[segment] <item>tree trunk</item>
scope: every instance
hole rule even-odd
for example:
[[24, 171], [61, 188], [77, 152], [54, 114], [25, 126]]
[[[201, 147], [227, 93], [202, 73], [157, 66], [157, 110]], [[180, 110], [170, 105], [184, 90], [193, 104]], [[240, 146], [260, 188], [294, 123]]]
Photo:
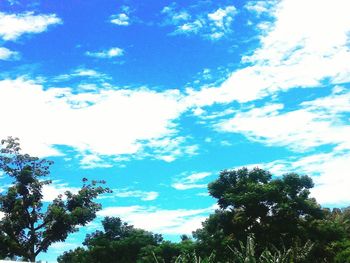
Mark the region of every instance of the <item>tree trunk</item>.
[[36, 258], [35, 254], [33, 253], [34, 254], [31, 253], [29, 257], [30, 262], [35, 262]]

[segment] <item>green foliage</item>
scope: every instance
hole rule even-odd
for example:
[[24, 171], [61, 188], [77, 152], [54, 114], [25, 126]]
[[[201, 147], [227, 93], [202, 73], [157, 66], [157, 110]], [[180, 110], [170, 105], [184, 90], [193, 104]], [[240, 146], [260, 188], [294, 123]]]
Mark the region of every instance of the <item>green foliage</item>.
[[28, 154], [20, 154], [21, 149], [17, 138], [8, 137], [10, 138], [1, 141], [2, 146], [0, 152], [0, 169], [7, 175], [13, 178], [13, 184], [10, 186], [5, 194], [0, 194], [0, 210], [4, 215], [0, 222], [0, 257], [7, 257], [18, 256], [28, 260], [35, 261], [36, 256], [41, 252], [45, 252], [51, 244], [60, 241], [64, 241], [70, 233], [77, 231], [77, 226], [85, 225], [95, 218], [97, 211], [101, 209], [101, 205], [92, 201], [99, 195], [110, 190], [99, 185], [100, 182], [94, 181], [89, 184], [85, 178], [83, 181], [83, 185], [77, 194], [66, 191], [64, 199], [61, 194], [44, 211], [42, 200], [43, 196], [42, 192], [43, 186], [51, 183], [51, 180], [44, 180], [45, 177], [49, 175], [49, 169], [53, 162], [47, 160], [29, 156]]
[[190, 262], [194, 256], [193, 252], [195, 249], [195, 244], [192, 240], [187, 237], [182, 236], [182, 241], [178, 243], [174, 243], [169, 241], [163, 241], [155, 246], [150, 246], [143, 248], [140, 254], [140, 262], [154, 262], [154, 261], [163, 263], [178, 262]]

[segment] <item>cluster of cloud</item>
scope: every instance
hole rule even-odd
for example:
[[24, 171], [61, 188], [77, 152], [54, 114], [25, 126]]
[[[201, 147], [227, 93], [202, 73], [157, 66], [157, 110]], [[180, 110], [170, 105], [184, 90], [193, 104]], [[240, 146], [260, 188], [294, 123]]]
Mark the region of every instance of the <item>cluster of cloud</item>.
[[[350, 202], [350, 197], [345, 186], [349, 184], [346, 173], [346, 161], [349, 157], [350, 141], [349, 109], [350, 101], [349, 83], [350, 69], [348, 65], [350, 58], [349, 38], [350, 26], [350, 19], [345, 10], [350, 8], [349, 1], [339, 0], [331, 3], [327, 1], [313, 1], [285, 0], [279, 2], [274, 8], [263, 6], [254, 6], [246, 5], [247, 9], [255, 13], [272, 12], [273, 22], [257, 25], [260, 31], [260, 47], [250, 54], [242, 57], [242, 68], [235, 71], [219, 86], [205, 87], [199, 90], [188, 89], [186, 98], [189, 105], [197, 105], [197, 115], [211, 123], [213, 128], [220, 132], [243, 134], [247, 139], [267, 145], [287, 147], [296, 153], [296, 157], [261, 165], [275, 173], [279, 171], [305, 173], [313, 176], [316, 185], [312, 192], [319, 202], [325, 205], [345, 204]], [[325, 89], [334, 86], [331, 94], [311, 100], [307, 98], [298, 98], [301, 102], [291, 108], [286, 106], [278, 97], [281, 92], [296, 88], [321, 88]], [[213, 113], [209, 107], [199, 111], [201, 107], [234, 102], [240, 103], [240, 109], [228, 107], [221, 113]], [[312, 8], [317, 5], [317, 9]]]
[[223, 8], [219, 8], [211, 12], [206, 13], [194, 14], [190, 14], [190, 11], [186, 10], [177, 10], [176, 4], [174, 3], [170, 5], [163, 8], [162, 12], [165, 16], [165, 24], [175, 26], [176, 28], [172, 33], [173, 35], [182, 34], [195, 34], [207, 39], [216, 40], [220, 39], [226, 36], [232, 32], [232, 24], [237, 13], [236, 9], [233, 5], [227, 6]]
[[219, 87], [205, 87], [198, 91], [189, 89], [188, 92], [190, 103], [200, 106], [209, 106], [215, 103], [228, 103], [234, 101], [244, 103], [268, 97], [293, 88], [309, 88], [322, 86], [325, 79], [331, 84], [338, 84], [350, 82], [350, 69], [348, 65], [350, 58], [349, 42], [350, 18], [345, 12], [350, 8], [350, 3], [345, 0], [338, 0], [331, 3], [327, 1], [320, 2], [315, 0], [308, 1], [294, 0], [285, 0], [279, 2], [271, 15], [276, 21], [260, 28], [260, 46], [250, 55], [243, 56], [242, 61], [243, 68], [234, 71]]
[[[54, 14], [39, 14], [37, 15], [32, 12], [28, 12], [16, 14], [11, 14], [0, 12], [0, 38], [4, 41], [16, 41], [20, 37], [25, 34], [34, 34], [43, 32], [47, 30], [49, 26], [62, 23], [62, 20]], [[17, 60], [20, 58], [20, 53], [16, 51], [13, 51], [5, 47], [0, 47], [0, 60], [10, 60], [8, 61]]]
[[123, 220], [135, 226], [155, 233], [159, 233], [171, 235], [190, 234], [195, 230], [201, 227], [201, 223], [207, 218], [208, 214], [213, 212], [218, 207], [215, 205], [201, 209], [176, 209], [172, 210], [168, 209], [160, 209], [156, 207], [131, 206], [107, 207], [98, 212], [97, 214], [102, 217], [107, 216], [118, 216], [123, 215]]
[[[24, 151], [32, 153], [35, 148], [35, 155], [44, 156], [51, 156], [63, 154], [54, 145], [67, 145], [82, 153], [115, 156], [123, 154], [136, 154], [143, 149], [143, 143], [159, 149], [158, 154], [159, 158], [166, 155], [161, 141], [165, 138], [176, 138], [176, 126], [174, 122], [186, 108], [179, 101], [183, 96], [176, 90], [169, 90], [162, 92], [157, 92], [144, 88], [132, 90], [120, 89], [101, 90], [97, 93], [83, 92], [75, 94], [68, 88], [46, 89], [41, 85], [22, 79], [0, 81], [0, 111], [5, 112], [16, 107], [14, 111], [2, 117], [2, 122], [7, 124], [0, 131], [1, 138], [11, 135], [21, 138]], [[173, 146], [168, 149], [173, 151]], [[158, 139], [162, 140], [157, 144]], [[16, 100], [16, 105], [12, 104]]]

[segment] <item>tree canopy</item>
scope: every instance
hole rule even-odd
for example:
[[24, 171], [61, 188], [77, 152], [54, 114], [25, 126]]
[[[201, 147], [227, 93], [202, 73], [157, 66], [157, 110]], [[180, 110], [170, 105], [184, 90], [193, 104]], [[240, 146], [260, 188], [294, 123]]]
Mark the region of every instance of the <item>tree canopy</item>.
[[257, 168], [250, 170], [244, 168], [236, 170], [225, 170], [221, 172], [218, 179], [208, 185], [209, 193], [218, 200], [219, 209], [203, 223], [203, 228], [198, 229], [194, 234], [202, 251], [212, 249], [220, 252], [219, 260], [227, 260], [230, 253], [229, 247], [237, 246], [239, 242], [246, 239], [249, 235], [254, 234], [257, 245], [257, 251], [261, 252], [267, 247], [272, 245], [279, 249], [305, 244], [309, 240], [315, 242], [314, 253], [320, 261], [331, 257], [328, 245], [343, 238], [344, 232], [340, 225], [327, 220], [327, 215], [314, 198], [310, 198], [310, 190], [313, 186], [312, 178], [305, 176], [300, 176], [294, 173], [285, 174], [281, 177], [275, 178], [267, 171]]
[[161, 235], [156, 234], [140, 229], [138, 229], [124, 222], [119, 217], [106, 217], [102, 222], [104, 231], [98, 231], [87, 235], [83, 244], [87, 247], [86, 249], [82, 248], [78, 248], [72, 251], [67, 252], [58, 258], [58, 262], [85, 263], [95, 262], [101, 263], [114, 261], [112, 262], [129, 263], [135, 263], [140, 256], [141, 250], [150, 247], [155, 247], [161, 243], [163, 239]]
[[5, 193], [0, 193], [0, 211], [3, 215], [0, 221], [0, 257], [7, 257], [17, 256], [33, 262], [39, 253], [47, 251], [50, 245], [59, 241], [63, 241], [67, 238], [68, 234], [77, 231], [77, 226], [83, 226], [95, 218], [97, 211], [101, 209], [101, 205], [92, 200], [102, 193], [109, 192], [109, 189], [101, 186], [102, 181], [92, 181], [90, 184], [87, 179], [83, 179], [83, 185], [77, 193], [67, 191], [48, 204], [44, 204], [43, 199], [43, 187], [51, 183], [51, 180], [44, 180], [50, 173], [49, 169], [53, 163], [45, 159], [40, 159], [26, 154], [22, 154], [19, 142], [17, 138], [8, 137], [10, 138], [1, 141], [0, 160], [0, 168], [5, 174], [13, 179], [12, 184]]

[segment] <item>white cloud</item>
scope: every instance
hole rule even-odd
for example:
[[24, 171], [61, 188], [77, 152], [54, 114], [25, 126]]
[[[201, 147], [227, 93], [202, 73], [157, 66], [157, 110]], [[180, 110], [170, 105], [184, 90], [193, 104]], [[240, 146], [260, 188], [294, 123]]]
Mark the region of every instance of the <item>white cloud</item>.
[[233, 118], [222, 120], [216, 126], [220, 131], [242, 133], [251, 140], [261, 142], [269, 145], [286, 146], [296, 151], [304, 151], [322, 145], [338, 145], [344, 148], [350, 149], [349, 145], [350, 135], [350, 126], [347, 121], [344, 121], [344, 114], [350, 113], [350, 92], [346, 92], [339, 94], [333, 94], [329, 96], [311, 101], [301, 103], [299, 109], [283, 112], [285, 107], [281, 104], [270, 104], [260, 108], [256, 108], [245, 111], [237, 111]]
[[14, 60], [18, 60], [20, 56], [19, 52], [13, 51], [4, 47], [0, 47], [0, 60], [7, 60], [9, 61]]
[[117, 197], [124, 198], [139, 198], [143, 201], [152, 201], [158, 198], [159, 194], [158, 192], [152, 191], [131, 190], [129, 190], [131, 189], [113, 189], [113, 193], [112, 194], [108, 194], [108, 196], [104, 196], [100, 197], [103, 199], [108, 198], [113, 198]]
[[[19, 137], [24, 151], [34, 155], [47, 156], [62, 154], [54, 145], [64, 145], [72, 147], [84, 155], [91, 153], [100, 156], [107, 155], [136, 154], [145, 149], [143, 145], [165, 137], [172, 138], [176, 141], [176, 126], [174, 122], [186, 108], [179, 102], [182, 97], [177, 90], [169, 90], [162, 92], [156, 92], [145, 88], [132, 90], [118, 89], [102, 90], [98, 93], [85, 93], [73, 94], [70, 88], [45, 88], [41, 85], [21, 79], [12, 80], [8, 79], [0, 81], [0, 112], [9, 112], [2, 115], [2, 123], [6, 123], [0, 131], [0, 138], [4, 138], [10, 135]], [[152, 143], [147, 146], [155, 150], [164, 146]], [[160, 157], [165, 155], [164, 149], [159, 149]], [[185, 149], [182, 154], [191, 153], [190, 149]], [[9, 109], [14, 109], [10, 114]], [[184, 141], [180, 140], [180, 144]]]
[[350, 68], [347, 63], [350, 59], [349, 37], [350, 25], [350, 17], [347, 12], [350, 8], [350, 2], [346, 0], [324, 1], [311, 0], [306, 2], [301, 0], [283, 0], [277, 5], [272, 14], [274, 21], [261, 27], [260, 46], [251, 54], [242, 58], [242, 68], [235, 71], [218, 87], [204, 87], [200, 91], [188, 90], [189, 98], [189, 104], [194, 104], [200, 106], [212, 105], [214, 103], [226, 103], [234, 101], [246, 102], [255, 100], [293, 88], [308, 88], [320, 86], [325, 78], [329, 78], [330, 82], [334, 84], [350, 82]]
[[124, 50], [120, 48], [116, 47], [112, 47], [114, 48], [110, 48], [110, 49], [97, 52], [86, 52], [86, 55], [89, 56], [99, 58], [108, 58], [119, 57], [124, 55]]
[[204, 183], [199, 183], [201, 180], [211, 175], [213, 175], [209, 172], [203, 172], [199, 173], [195, 173], [188, 175], [187, 174], [189, 173], [181, 174], [181, 177], [172, 184], [172, 187], [178, 190], [185, 190], [197, 188], [206, 188], [208, 184]]
[[176, 35], [179, 34], [197, 34], [205, 38], [213, 40], [217, 40], [227, 35], [228, 34], [232, 33], [232, 24], [237, 12], [236, 8], [233, 5], [224, 7], [225, 8], [219, 8], [211, 12], [190, 15], [190, 11], [184, 10], [176, 10], [176, 5], [172, 4], [163, 8], [162, 12], [166, 17], [165, 25], [172, 25], [176, 27], [172, 34]]
[[152, 207], [133, 206], [127, 207], [108, 207], [98, 212], [98, 216], [119, 216], [127, 222], [139, 228], [140, 228], [157, 233], [166, 234], [191, 234], [195, 230], [201, 227], [201, 223], [207, 218], [208, 214], [213, 212], [217, 207], [216, 205], [202, 209], [181, 209], [169, 210]]
[[122, 26], [128, 26], [130, 23], [130, 19], [128, 15], [124, 13], [119, 13], [121, 14], [113, 15], [111, 18], [110, 22], [117, 25]]
[[29, 12], [17, 14], [8, 14], [0, 11], [0, 37], [6, 41], [11, 40], [15, 40], [24, 34], [31, 34], [45, 32], [50, 25], [59, 24], [63, 21], [54, 14], [50, 14], [46, 15], [43, 14], [35, 15], [34, 12]]

